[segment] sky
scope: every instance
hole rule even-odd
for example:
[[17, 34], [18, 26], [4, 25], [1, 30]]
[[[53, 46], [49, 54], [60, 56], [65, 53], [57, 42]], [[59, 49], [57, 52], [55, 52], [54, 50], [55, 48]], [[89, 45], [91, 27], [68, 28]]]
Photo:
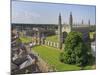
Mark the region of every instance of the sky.
[[96, 8], [95, 6], [87, 5], [79, 5], [67, 4], [47, 3], [33, 2], [29, 1], [31, 2], [25, 1], [12, 1], [12, 5], [11, 9], [12, 17], [11, 22], [14, 23], [23, 23], [38, 24], [58, 24], [58, 19], [59, 13], [61, 13], [62, 23], [69, 24], [69, 18], [70, 12], [72, 12], [73, 20], [74, 23], [76, 24], [80, 24], [82, 21], [83, 19], [84, 23], [84, 24], [88, 24], [88, 20], [90, 20], [90, 23], [93, 25], [97, 24], [96, 23]]

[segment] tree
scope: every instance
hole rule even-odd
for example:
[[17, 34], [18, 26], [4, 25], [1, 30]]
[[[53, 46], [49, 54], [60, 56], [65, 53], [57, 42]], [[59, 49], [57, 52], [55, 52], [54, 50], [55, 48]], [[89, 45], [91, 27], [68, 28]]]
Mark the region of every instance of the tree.
[[65, 41], [65, 46], [64, 51], [65, 52], [61, 53], [60, 58], [61, 61], [67, 64], [77, 64], [78, 66], [82, 66], [86, 65], [89, 61], [89, 59], [90, 53], [89, 55], [90, 51], [89, 53], [90, 50], [89, 49], [84, 42], [82, 38], [82, 33], [73, 31], [74, 32], [70, 32], [67, 37]]

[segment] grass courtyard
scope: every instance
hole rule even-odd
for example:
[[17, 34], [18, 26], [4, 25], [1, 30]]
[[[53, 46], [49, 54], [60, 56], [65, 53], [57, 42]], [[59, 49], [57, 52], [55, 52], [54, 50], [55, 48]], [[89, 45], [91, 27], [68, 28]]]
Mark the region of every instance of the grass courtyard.
[[47, 41], [58, 42], [58, 35], [54, 35], [46, 37], [46, 39]]
[[32, 38], [30, 37], [20, 37], [20, 40], [24, 43], [28, 43], [32, 41]]
[[[54, 66], [55, 67], [57, 71], [69, 71], [76, 70], [80, 70], [80, 67], [79, 67], [75, 65], [63, 64], [65, 63], [60, 62], [59, 57], [59, 56], [61, 52], [61, 51], [55, 48], [44, 46], [37, 46], [33, 48], [33, 51], [37, 52], [42, 59], [51, 66]], [[83, 68], [85, 69], [92, 69], [92, 66], [87, 66], [85, 67]]]
[[37, 46], [33, 48], [34, 51], [38, 53], [43, 60], [51, 66], [54, 66], [57, 70], [58, 71], [71, 70], [78, 70], [81, 68], [74, 65], [70, 65], [62, 63], [59, 61], [59, 56], [61, 52], [61, 51], [55, 48], [44, 46]]
[[90, 32], [89, 35], [90, 35], [90, 39], [93, 39], [95, 34], [97, 33], [93, 32]]

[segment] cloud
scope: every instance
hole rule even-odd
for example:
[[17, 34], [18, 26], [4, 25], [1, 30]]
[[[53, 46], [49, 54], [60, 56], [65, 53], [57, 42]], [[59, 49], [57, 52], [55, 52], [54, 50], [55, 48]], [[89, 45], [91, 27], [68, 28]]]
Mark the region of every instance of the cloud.
[[40, 18], [40, 14], [37, 13], [32, 11], [33, 12], [29, 11], [20, 11], [16, 12], [12, 12], [12, 22], [16, 22], [14, 23], [18, 22], [21, 23], [19, 22], [24, 23], [30, 23], [31, 21], [31, 23], [35, 20], [39, 18]]
[[37, 13], [35, 12], [31, 12], [27, 11], [25, 13], [24, 11], [24, 16], [27, 18], [39, 18], [41, 16]]

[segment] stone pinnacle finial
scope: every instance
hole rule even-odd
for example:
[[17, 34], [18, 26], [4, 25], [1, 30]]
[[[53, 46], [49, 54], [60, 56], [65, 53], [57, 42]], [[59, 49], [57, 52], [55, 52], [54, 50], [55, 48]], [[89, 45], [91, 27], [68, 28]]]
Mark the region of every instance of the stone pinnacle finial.
[[83, 23], [83, 18], [82, 21], [82, 26], [84, 22]]
[[89, 31], [90, 29], [90, 18], [88, 21]]
[[59, 13], [59, 23], [61, 26], [61, 13]]
[[88, 23], [90, 26], [90, 20], [89, 18]]
[[72, 12], [70, 12], [70, 15], [72, 15]]
[[70, 12], [69, 23], [70, 27], [70, 31], [72, 31], [73, 20], [72, 13], [73, 12]]
[[61, 16], [61, 13], [59, 13], [59, 16]]

